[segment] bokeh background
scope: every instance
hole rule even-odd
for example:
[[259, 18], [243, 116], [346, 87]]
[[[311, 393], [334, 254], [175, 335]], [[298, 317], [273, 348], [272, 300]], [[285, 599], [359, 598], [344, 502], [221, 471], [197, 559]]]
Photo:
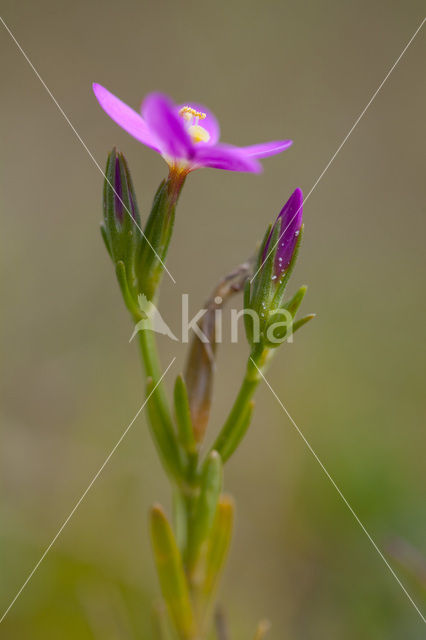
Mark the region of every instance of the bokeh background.
[[[189, 293], [194, 312], [223, 274], [247, 257], [296, 185], [307, 193], [421, 21], [425, 9], [422, 0], [337, 2], [333, 1], [109, 1], [2, 0], [3, 17], [101, 166], [114, 143], [127, 154], [144, 216], [166, 167], [161, 158], [126, 135], [100, 110], [91, 92], [91, 81], [98, 81], [136, 108], [147, 91], [163, 90], [181, 102], [194, 100], [208, 104], [220, 117], [224, 140], [241, 145], [290, 136], [295, 142], [291, 150], [264, 162], [265, 173], [254, 176], [207, 170], [190, 175], [181, 200], [168, 265], [178, 284], [164, 280], [160, 311], [178, 331], [181, 292]], [[426, 594], [421, 584], [421, 558], [408, 570], [399, 558], [408, 544], [426, 557], [424, 364], [425, 184], [424, 175], [425, 33], [420, 33], [305, 205], [306, 238], [290, 288], [309, 283], [303, 310], [319, 314], [275, 359], [269, 381], [423, 611]], [[4, 28], [0, 33], [2, 72], [2, 282], [3, 393], [1, 442], [0, 603], [4, 611], [141, 404], [144, 391], [135, 344], [128, 344], [131, 329], [100, 234], [102, 177]], [[425, 628], [420, 618], [265, 385], [259, 390], [253, 427], [226, 470], [226, 488], [237, 499], [237, 529], [221, 593], [234, 640], [251, 638], [260, 617], [272, 620], [271, 640], [346, 638], [421, 639]], [[0, 627], [0, 637], [10, 640], [68, 639], [129, 640], [150, 638], [151, 605], [159, 591], [150, 552], [146, 521], [148, 506], [157, 499], [169, 507], [169, 493], [142, 415], [128, 435]], [[220, 349], [210, 439], [217, 431], [235, 395], [247, 353], [245, 342]], [[163, 338], [160, 343], [164, 365], [176, 354], [175, 374], [183, 367], [185, 348]]]

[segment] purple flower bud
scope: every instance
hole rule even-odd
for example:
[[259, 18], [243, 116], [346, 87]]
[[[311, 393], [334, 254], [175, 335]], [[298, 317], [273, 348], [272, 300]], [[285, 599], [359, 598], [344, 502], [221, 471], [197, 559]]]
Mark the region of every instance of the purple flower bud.
[[[290, 197], [282, 209], [276, 220], [264, 249], [262, 259], [264, 262], [271, 251], [276, 251], [275, 256], [275, 271], [274, 275], [278, 280], [287, 270], [290, 265], [298, 239], [302, 225], [303, 209], [303, 194], [300, 188], [297, 188]], [[277, 223], [281, 223], [280, 235], [279, 240], [275, 247], [271, 246], [271, 240]]]

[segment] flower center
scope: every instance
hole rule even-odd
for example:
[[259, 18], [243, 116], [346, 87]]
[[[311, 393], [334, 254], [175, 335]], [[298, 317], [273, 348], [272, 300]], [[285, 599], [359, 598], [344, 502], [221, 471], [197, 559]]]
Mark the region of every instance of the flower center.
[[184, 120], [186, 124], [186, 129], [191, 138], [193, 143], [208, 142], [210, 138], [209, 132], [203, 127], [198, 124], [200, 120], [206, 119], [206, 114], [195, 109], [189, 106], [185, 106], [180, 109], [179, 114]]

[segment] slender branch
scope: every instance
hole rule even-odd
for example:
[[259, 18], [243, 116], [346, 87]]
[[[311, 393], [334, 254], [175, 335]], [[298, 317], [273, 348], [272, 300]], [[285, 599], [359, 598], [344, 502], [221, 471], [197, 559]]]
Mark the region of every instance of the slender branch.
[[273, 352], [260, 344], [256, 345], [247, 362], [246, 373], [235, 401], [232, 407], [228, 417], [219, 434], [212, 448], [219, 452], [224, 462], [231, 456], [243, 437], [249, 425], [253, 405], [252, 398], [261, 378], [258, 368], [262, 370], [266, 365]]
[[[161, 367], [156, 344], [155, 335], [151, 327], [151, 322], [148, 317], [146, 321], [146, 328], [138, 332], [141, 355], [142, 360], [147, 378], [151, 378], [155, 386], [161, 377]], [[155, 396], [157, 408], [162, 419], [169, 429], [174, 433], [174, 428], [165, 390], [161, 381], [156, 390]]]
[[[161, 381], [161, 370], [154, 333], [149, 327], [139, 332], [139, 338], [140, 352], [148, 383], [148, 393], [150, 388], [156, 388], [151, 395], [148, 407], [152, 434], [161, 455], [162, 460], [167, 472], [181, 488], [185, 488], [185, 459], [183, 451], [179, 445], [167, 399], [164, 387]], [[150, 320], [148, 319], [147, 324], [150, 328]]]

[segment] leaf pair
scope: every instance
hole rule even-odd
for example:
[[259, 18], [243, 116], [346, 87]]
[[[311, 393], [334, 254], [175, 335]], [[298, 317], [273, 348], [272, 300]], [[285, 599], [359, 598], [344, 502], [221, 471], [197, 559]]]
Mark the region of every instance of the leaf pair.
[[198, 601], [199, 610], [196, 616], [193, 602], [181, 554], [171, 527], [161, 506], [156, 504], [152, 509], [150, 516], [150, 531], [156, 567], [163, 597], [170, 615], [171, 620], [180, 640], [194, 640], [199, 636], [200, 630], [205, 624], [211, 609], [214, 596], [227, 555], [232, 535], [234, 515], [234, 507], [233, 502], [228, 496], [221, 496], [218, 502], [205, 557], [204, 578], [199, 588]]

